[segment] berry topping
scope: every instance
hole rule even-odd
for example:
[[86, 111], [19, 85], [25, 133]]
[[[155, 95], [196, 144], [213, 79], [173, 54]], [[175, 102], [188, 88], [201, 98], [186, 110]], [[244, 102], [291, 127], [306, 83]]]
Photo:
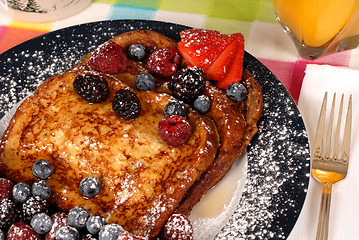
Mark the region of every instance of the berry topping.
[[177, 66], [180, 62], [181, 58], [177, 48], [173, 47], [170, 47], [166, 48], [162, 48], [158, 49], [150, 54], [147, 60], [147, 66], [151, 72], [160, 76], [167, 77], [172, 76], [177, 70]]
[[38, 196], [31, 196], [22, 206], [22, 216], [26, 221], [30, 221], [33, 216], [38, 213], [48, 213], [49, 211], [49, 202], [48, 204], [47, 200], [43, 199]]
[[171, 240], [192, 240], [193, 238], [193, 229], [191, 224], [189, 220], [184, 215], [180, 214], [173, 214], [168, 220], [164, 227], [163, 233], [162, 234], [164, 238], [164, 239]]
[[78, 229], [80, 229], [86, 226], [86, 222], [90, 215], [88, 211], [85, 208], [81, 207], [75, 207], [71, 209], [68, 214], [68, 223], [69, 225]]
[[69, 226], [62, 226], [64, 227], [60, 227], [56, 234], [56, 240], [79, 240], [80, 238], [80, 236], [78, 230], [76, 228]]
[[188, 113], [187, 112], [187, 108], [185, 104], [180, 101], [171, 101], [165, 106], [164, 111], [164, 116], [166, 117], [170, 115], [178, 115], [183, 117], [186, 118]]
[[4, 199], [0, 201], [0, 229], [5, 229], [9, 227], [14, 223], [17, 221], [19, 213], [13, 201], [9, 199]]
[[4, 199], [11, 199], [12, 197], [12, 190], [14, 186], [14, 184], [9, 180], [4, 178], [0, 178], [0, 201]]
[[154, 77], [150, 74], [146, 73], [140, 73], [140, 74], [136, 76], [135, 81], [135, 85], [138, 90], [143, 91], [152, 91], [155, 87], [155, 81]]
[[158, 128], [159, 134], [163, 141], [172, 146], [179, 146], [184, 144], [189, 140], [191, 133], [191, 127], [189, 123], [186, 118], [176, 115], [171, 115], [166, 117], [159, 122]]
[[91, 69], [104, 73], [109, 74], [116, 74], [125, 71], [127, 67], [127, 59], [122, 49], [119, 45], [112, 41], [108, 41], [103, 44], [97, 49], [93, 53], [90, 57], [88, 63]]
[[93, 235], [89, 233], [86, 233], [82, 234], [80, 239], [83, 240], [97, 240], [97, 238]]
[[117, 240], [146, 240], [145, 238], [138, 236], [136, 236], [127, 231], [123, 231], [118, 237]]
[[40, 159], [35, 162], [32, 167], [32, 171], [35, 177], [39, 178], [40, 179], [47, 179], [52, 174], [53, 170], [53, 168], [51, 164], [47, 161], [43, 159]]
[[141, 106], [140, 101], [134, 92], [128, 89], [121, 89], [116, 92], [116, 95], [114, 101], [112, 105], [114, 111], [117, 115], [126, 120], [136, 119], [139, 115]]
[[109, 88], [108, 83], [105, 78], [102, 77], [97, 75], [89, 74], [85, 74], [81, 75], [77, 75], [73, 83], [74, 90], [85, 100], [91, 103], [97, 103], [104, 102], [107, 98], [109, 94]]
[[133, 59], [138, 61], [144, 59], [146, 56], [146, 50], [144, 46], [140, 44], [131, 44], [128, 48], [128, 56]]
[[[222, 34], [218, 31], [198, 29], [189, 29], [180, 33], [181, 39], [177, 47], [184, 59], [192, 66], [197, 66], [203, 69], [209, 80], [214, 80], [218, 81], [217, 87], [224, 89], [232, 82], [238, 82], [241, 80], [244, 51], [244, 39], [242, 34], [237, 33], [228, 35]], [[222, 84], [221, 81], [225, 81]]]
[[117, 224], [110, 224], [106, 225], [100, 230], [99, 235], [99, 240], [117, 240], [118, 236], [124, 231], [123, 227]]
[[0, 229], [0, 240], [5, 240], [5, 236], [6, 237], [4, 232], [2, 232], [4, 231]]
[[23, 183], [17, 183], [13, 188], [13, 198], [16, 203], [20, 203], [21, 204], [25, 202], [30, 198], [32, 194], [31, 193], [31, 188], [29, 184]]
[[229, 85], [226, 90], [227, 96], [233, 100], [238, 101], [242, 101], [247, 95], [247, 91], [246, 87], [243, 84], [236, 82]]
[[193, 105], [195, 110], [202, 114], [206, 113], [210, 108], [210, 104], [211, 105], [209, 97], [205, 95], [201, 95], [195, 100]]
[[95, 216], [90, 216], [86, 223], [86, 227], [89, 233], [90, 232], [92, 234], [98, 234], [102, 227], [104, 227], [106, 224], [106, 219], [104, 217], [97, 215], [93, 215]]
[[35, 215], [34, 215], [30, 223], [31, 227], [33, 228], [36, 233], [40, 234], [44, 234], [48, 233], [51, 229], [52, 225], [52, 221], [50, 216], [45, 213], [39, 213]]
[[172, 76], [172, 80], [169, 84], [169, 88], [172, 92], [172, 95], [176, 98], [185, 102], [185, 103], [192, 104], [195, 99], [199, 96], [202, 95], [205, 87], [205, 83], [206, 79], [205, 75], [203, 72], [203, 70], [197, 67], [192, 67], [190, 68], [182, 69]]
[[41, 240], [41, 238], [33, 229], [32, 227], [27, 224], [23, 222], [18, 222], [14, 224], [13, 224], [8, 231], [7, 236], [7, 240]]
[[46, 234], [45, 239], [46, 240], [56, 240], [56, 233], [59, 229], [60, 228], [64, 226], [68, 226], [67, 215], [66, 213], [62, 212], [56, 212], [58, 213], [54, 213], [51, 217], [52, 223], [53, 223], [50, 231]]
[[43, 199], [48, 199], [51, 195], [51, 188], [49, 184], [44, 180], [37, 180], [32, 186], [32, 192], [33, 196], [38, 196], [42, 198]]
[[84, 197], [91, 198], [96, 196], [100, 191], [101, 184], [100, 182], [97, 178], [93, 177], [85, 177], [81, 182], [79, 187], [80, 189], [80, 191]]

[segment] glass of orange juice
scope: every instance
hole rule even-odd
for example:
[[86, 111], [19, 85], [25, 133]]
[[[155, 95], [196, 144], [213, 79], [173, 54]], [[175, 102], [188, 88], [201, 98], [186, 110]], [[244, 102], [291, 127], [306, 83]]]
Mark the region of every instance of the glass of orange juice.
[[336, 52], [352, 49], [358, 46], [359, 42], [359, 0], [274, 0], [274, 7], [277, 20], [283, 27], [285, 31], [289, 34], [298, 50], [301, 57], [308, 59], [314, 59], [320, 56]]

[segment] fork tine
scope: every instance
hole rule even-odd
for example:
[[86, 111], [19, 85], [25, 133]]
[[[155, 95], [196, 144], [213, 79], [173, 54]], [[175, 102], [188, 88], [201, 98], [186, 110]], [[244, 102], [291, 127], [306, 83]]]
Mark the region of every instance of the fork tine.
[[335, 135], [334, 142], [334, 150], [333, 155], [334, 159], [338, 159], [340, 154], [339, 150], [340, 148], [340, 144], [339, 140], [340, 136], [340, 132], [342, 116], [343, 108], [343, 104], [344, 94], [342, 94], [341, 101], [340, 100], [340, 105], [339, 109], [338, 118]]
[[327, 159], [331, 156], [332, 153], [329, 151], [333, 148], [331, 148], [332, 139], [333, 121], [334, 117], [335, 101], [336, 97], [336, 93], [334, 93], [333, 97], [332, 104], [329, 121], [328, 126], [326, 142], [325, 147], [325, 152], [324, 156], [326, 160]]
[[344, 132], [343, 139], [343, 149], [342, 158], [344, 161], [348, 161], [349, 157], [350, 149], [351, 133], [352, 115], [352, 95], [350, 95], [349, 100], [347, 114], [346, 119]]
[[314, 154], [316, 157], [321, 156], [322, 152], [323, 139], [324, 127], [326, 110], [327, 100], [327, 92], [325, 92], [325, 93], [322, 104], [318, 122], [314, 145]]

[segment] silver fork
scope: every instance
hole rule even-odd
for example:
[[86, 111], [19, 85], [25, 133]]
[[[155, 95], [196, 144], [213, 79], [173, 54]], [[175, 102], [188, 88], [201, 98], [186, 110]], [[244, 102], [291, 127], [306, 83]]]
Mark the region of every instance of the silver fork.
[[[348, 169], [350, 146], [351, 131], [352, 111], [352, 97], [350, 94], [343, 135], [340, 131], [342, 118], [344, 94], [342, 95], [338, 114], [338, 118], [335, 131], [333, 134], [333, 128], [335, 101], [335, 92], [334, 95], [327, 129], [325, 133], [325, 120], [327, 100], [327, 91], [324, 96], [318, 123], [314, 146], [314, 153], [312, 157], [312, 173], [316, 179], [322, 183], [322, 191], [321, 204], [318, 223], [316, 240], [323, 240], [328, 239], [328, 231], [332, 184], [333, 184], [345, 178], [347, 174]], [[332, 137], [334, 137], [334, 141], [332, 141]], [[342, 141], [340, 141], [341, 137], [342, 136]]]

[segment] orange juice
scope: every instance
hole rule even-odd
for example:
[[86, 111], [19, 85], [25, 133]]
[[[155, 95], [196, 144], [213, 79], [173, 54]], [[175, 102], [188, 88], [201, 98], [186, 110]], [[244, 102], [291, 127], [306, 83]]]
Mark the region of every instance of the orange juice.
[[339, 41], [344, 38], [356, 35], [359, 33], [359, 0], [274, 0], [274, 5], [276, 14], [280, 22], [290, 29], [290, 30], [301, 43], [314, 48], [323, 46], [332, 42], [332, 40], [337, 40]]

